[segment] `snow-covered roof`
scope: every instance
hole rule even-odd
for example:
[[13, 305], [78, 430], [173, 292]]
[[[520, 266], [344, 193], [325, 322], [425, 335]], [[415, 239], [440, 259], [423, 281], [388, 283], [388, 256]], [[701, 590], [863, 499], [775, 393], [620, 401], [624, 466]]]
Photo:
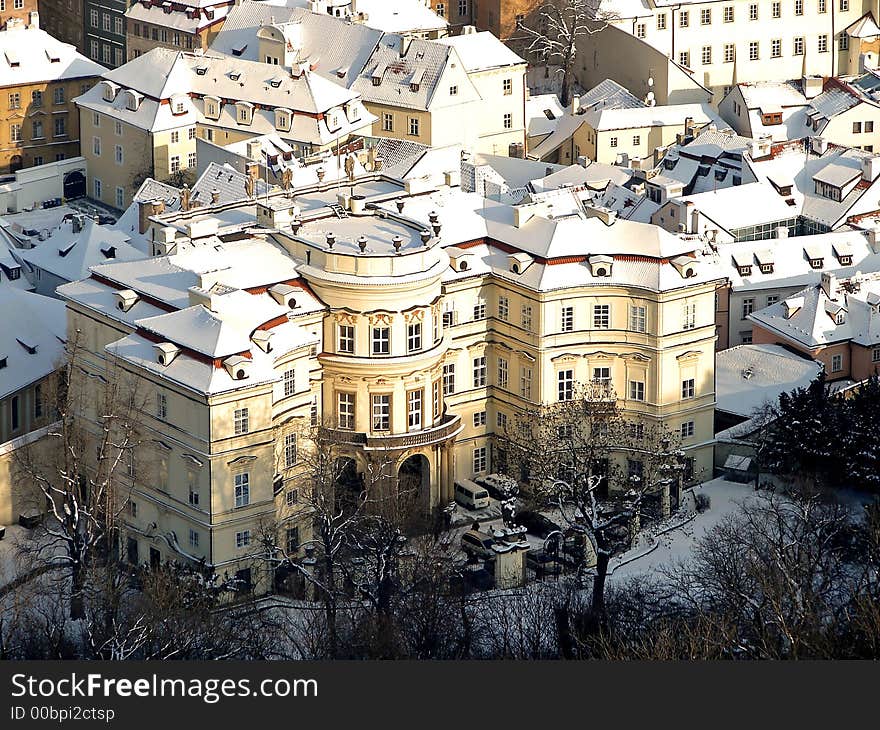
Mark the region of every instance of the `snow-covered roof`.
[[63, 355], [66, 332], [66, 315], [64, 303], [59, 300], [9, 286], [7, 281], [0, 284], [0, 310], [6, 314], [3, 325], [0, 329], [0, 400], [41, 379], [55, 370]]
[[302, 48], [299, 57], [313, 60], [314, 72], [349, 88], [366, 64], [369, 57], [383, 35], [382, 31], [360, 24], [348, 23], [329, 15], [312, 13], [302, 7], [288, 6], [245, 0], [231, 9], [223, 26], [211, 45], [212, 51], [247, 60], [259, 61], [257, 33], [264, 24], [274, 24], [278, 26], [293, 22], [300, 24], [302, 34]]
[[110, 261], [124, 261], [139, 260], [144, 257], [143, 252], [129, 244], [129, 235], [113, 226], [101, 226], [88, 217], [81, 221], [82, 229], [77, 231], [75, 219], [67, 221], [51, 231], [49, 237], [38, 243], [32, 249], [20, 249], [19, 256], [32, 268], [36, 268], [49, 273], [65, 281], [73, 281], [88, 276], [90, 267]]
[[[249, 135], [276, 132], [274, 112], [276, 108], [291, 110], [293, 114], [291, 129], [284, 137], [310, 143], [325, 144], [369, 125], [375, 118], [359, 105], [356, 93], [307, 69], [297, 76], [272, 65], [216, 54], [198, 54], [155, 48], [120, 67], [104, 73], [104, 79], [121, 87], [111, 102], [105, 99], [103, 84], [98, 84], [76, 100], [79, 106], [111, 115], [126, 123], [151, 131], [175, 128], [206, 120], [205, 97], [220, 99], [220, 119], [210, 119], [213, 124], [246, 131]], [[252, 117], [247, 123], [241, 121], [234, 105], [237, 101], [254, 105]], [[340, 107], [350, 108], [352, 113], [335, 115], [341, 126], [332, 130], [328, 127], [327, 112]], [[182, 104], [181, 112], [167, 102], [172, 99]], [[133, 110], [131, 90], [140, 94]]]
[[455, 48], [464, 67], [468, 73], [512, 66], [525, 65], [526, 61], [511, 50], [488, 30], [476, 33], [470, 33], [440, 38], [436, 42], [448, 45]]
[[[444, 32], [448, 26], [447, 21], [439, 16], [422, 0], [395, 0], [391, 3], [386, 0], [357, 0], [356, 6], [351, 0], [318, 0], [318, 15], [341, 12], [342, 18], [353, 23], [359, 23], [387, 32], [402, 33], [431, 31]], [[310, 8], [310, 0], [270, 0], [266, 4], [271, 7]]]
[[560, 102], [559, 97], [555, 94], [542, 94], [529, 97], [526, 101], [526, 121], [528, 137], [542, 137], [550, 134], [555, 130], [558, 120], [564, 115], [565, 111]]
[[880, 344], [880, 274], [862, 274], [845, 279], [832, 278], [830, 286], [826, 283], [809, 286], [789, 298], [751, 314], [749, 319], [777, 335], [808, 348], [820, 347], [835, 343], [851, 341], [864, 346], [875, 346]]
[[42, 82], [94, 77], [99, 76], [107, 69], [79, 53], [74, 46], [59, 41], [41, 29], [34, 27], [8, 27], [0, 32], [0, 87], [26, 85]]
[[716, 408], [721, 411], [749, 418], [768, 401], [775, 402], [781, 393], [806, 386], [819, 375], [822, 369], [821, 364], [793, 353], [781, 346], [769, 344], [751, 344], [736, 346], [716, 353], [715, 380]]

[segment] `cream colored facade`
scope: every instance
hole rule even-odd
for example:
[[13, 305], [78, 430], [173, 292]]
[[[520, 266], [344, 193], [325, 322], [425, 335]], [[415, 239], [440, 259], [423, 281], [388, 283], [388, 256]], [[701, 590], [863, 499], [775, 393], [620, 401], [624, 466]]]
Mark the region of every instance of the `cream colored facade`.
[[[254, 539], [271, 525], [280, 541], [294, 524], [306, 540], [309, 516], [285, 495], [304, 488], [302, 461], [285, 459], [286, 437], [318, 423], [369, 484], [379, 475], [391, 487], [413, 478], [423, 509], [437, 509], [452, 500], [454, 480], [486, 474], [502, 466], [506, 428], [522, 411], [570, 397], [574, 383], [600, 379], [613, 387], [625, 412], [682, 434], [682, 447], [696, 476], [709, 474], [712, 466], [716, 276], [683, 241], [647, 225], [617, 221], [609, 234], [599, 220], [582, 218], [567, 248], [538, 253], [545, 227], [557, 225], [533, 207], [498, 206], [485, 220], [510, 219], [496, 230], [479, 230], [475, 221], [461, 228], [471, 198], [457, 189], [425, 183], [415, 189], [375, 173], [354, 185], [354, 198], [329, 183], [285, 194], [153, 216], [148, 236], [164, 258], [97, 267], [91, 279], [60, 287], [69, 309], [69, 327], [84, 332], [84, 366], [99, 374], [109, 356], [135, 378], [144, 405], [144, 455], [135, 466], [126, 539], [136, 540], [138, 560], [199, 559], [230, 574], [249, 568], [258, 591], [267, 589], [270, 572]], [[222, 340], [232, 327], [238, 344], [206, 357], [192, 348], [216, 326]], [[263, 225], [267, 232], [222, 245], [212, 236], [224, 219], [248, 229]], [[642, 255], [625, 254], [639, 237], [646, 237]], [[175, 353], [170, 365], [156, 362], [164, 347]], [[235, 433], [244, 407], [249, 418], [246, 433]], [[240, 503], [242, 474], [249, 487], [249, 500]], [[329, 205], [343, 205], [349, 215], [338, 218]], [[570, 247], [591, 239], [590, 253]], [[274, 332], [271, 350], [259, 343]], [[195, 506], [189, 496], [194, 487], [199, 495]], [[126, 310], [112, 302], [134, 302]]]
[[[805, 75], [834, 76], [859, 73], [858, 58], [851, 57], [850, 46], [859, 44], [858, 39], [851, 39], [844, 31], [868, 11], [877, 15], [877, 2], [857, 0], [719, 0], [683, 3], [674, 5], [647, 0], [636, 13], [611, 0], [602, 4], [606, 10], [621, 15], [614, 24], [665, 54], [692, 75], [695, 81], [712, 91], [716, 105], [736, 82], [797, 79]], [[643, 68], [645, 80], [653, 69]]]
[[370, 128], [373, 119], [355, 94], [304, 71], [267, 78], [265, 64], [172, 51], [159, 47], [106, 74], [97, 87], [77, 99], [83, 140], [82, 155], [87, 159], [89, 196], [118, 209], [125, 209], [145, 177], [182, 182], [176, 177], [196, 172], [196, 137], [224, 145], [273, 132], [292, 144], [298, 156], [325, 152]]

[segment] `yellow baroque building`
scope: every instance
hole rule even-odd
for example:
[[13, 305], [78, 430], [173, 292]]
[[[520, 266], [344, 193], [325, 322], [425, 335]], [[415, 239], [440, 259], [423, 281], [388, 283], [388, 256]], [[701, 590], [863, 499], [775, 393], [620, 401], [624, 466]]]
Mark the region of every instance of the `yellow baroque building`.
[[258, 591], [270, 587], [260, 537], [269, 526], [294, 554], [311, 531], [303, 447], [298, 440], [305, 426], [320, 425], [367, 482], [380, 473], [386, 482], [413, 479], [425, 509], [439, 507], [452, 500], [454, 480], [492, 472], [502, 455], [504, 428], [522, 410], [573, 396], [574, 383], [596, 380], [614, 387], [623, 410], [679, 432], [692, 475], [711, 473], [714, 405], [714, 298], [719, 276], [700, 240], [582, 208], [567, 189], [535, 194], [519, 205], [501, 204], [460, 189], [454, 170], [413, 182], [375, 172], [343, 187], [330, 183], [150, 217], [153, 259], [96, 266], [90, 279], [59, 288], [68, 304], [70, 329], [79, 329], [86, 344], [85, 367], [101, 369], [110, 358], [137, 379], [145, 410], [144, 464], [133, 471], [130, 497], [139, 506], [127, 515], [127, 544], [138, 560], [194, 559], [229, 573], [244, 571]]

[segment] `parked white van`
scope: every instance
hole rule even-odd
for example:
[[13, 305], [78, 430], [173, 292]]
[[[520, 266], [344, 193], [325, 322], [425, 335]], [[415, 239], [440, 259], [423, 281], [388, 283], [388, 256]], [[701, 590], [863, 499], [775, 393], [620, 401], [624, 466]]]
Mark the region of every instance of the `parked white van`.
[[466, 508], [472, 510], [478, 510], [489, 506], [489, 493], [482, 487], [470, 480], [464, 479], [454, 483], [454, 497], [456, 502]]

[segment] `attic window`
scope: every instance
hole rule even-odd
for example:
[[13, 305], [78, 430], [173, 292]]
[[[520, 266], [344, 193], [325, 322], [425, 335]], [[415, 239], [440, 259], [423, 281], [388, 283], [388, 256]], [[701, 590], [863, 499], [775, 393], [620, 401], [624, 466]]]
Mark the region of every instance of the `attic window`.
[[46, 55], [50, 63], [55, 63], [60, 62], [60, 56], [51, 49], [46, 49]]
[[194, 68], [197, 75], [203, 76], [205, 75], [207, 71], [207, 67], [202, 66]]
[[760, 269], [761, 273], [766, 274], [772, 274], [774, 270], [774, 266], [773, 263], [764, 263], [760, 265]]
[[815, 269], [819, 269], [823, 268], [824, 260], [823, 258], [810, 258], [809, 261], [811, 268]]
[[543, 112], [547, 119], [552, 121], [556, 119], [556, 115], [554, 113], [551, 109], [544, 109]]
[[415, 72], [410, 80], [410, 90], [414, 93], [419, 91], [420, 86], [424, 73], [421, 69]]
[[841, 325], [845, 323], [846, 316], [845, 314], [845, 310], [840, 310], [835, 316], [835, 322], [837, 325]]
[[101, 253], [106, 257], [104, 258], [112, 259], [116, 259], [116, 246], [109, 246], [109, 247], [101, 249]]
[[851, 254], [841, 254], [839, 257], [839, 262], [841, 266], [848, 266], [852, 265], [853, 258]]
[[274, 88], [279, 88], [281, 84], [281, 80], [278, 78], [274, 78], [269, 81], [270, 86]]
[[7, 367], [7, 356], [3, 356], [1, 357], [0, 358], [0, 369]]
[[762, 124], [766, 126], [782, 125], [782, 112], [774, 112], [772, 113], [761, 114], [761, 118]]
[[752, 272], [752, 265], [742, 265], [738, 267], [738, 271], [741, 276], [750, 276]]
[[33, 345], [26, 342], [16, 337], [17, 342], [31, 355], [36, 354], [37, 350], [37, 345]]
[[232, 54], [235, 56], [242, 56], [242, 55], [247, 48], [247, 44], [244, 45], [236, 48], [232, 48]]
[[230, 71], [228, 75], [231, 80], [236, 81], [240, 80], [242, 76], [241, 72], [237, 70], [232, 70], [234, 71]]
[[5, 52], [6, 60], [10, 67], [16, 68], [20, 66], [20, 61], [18, 57], [14, 51], [8, 48]]

